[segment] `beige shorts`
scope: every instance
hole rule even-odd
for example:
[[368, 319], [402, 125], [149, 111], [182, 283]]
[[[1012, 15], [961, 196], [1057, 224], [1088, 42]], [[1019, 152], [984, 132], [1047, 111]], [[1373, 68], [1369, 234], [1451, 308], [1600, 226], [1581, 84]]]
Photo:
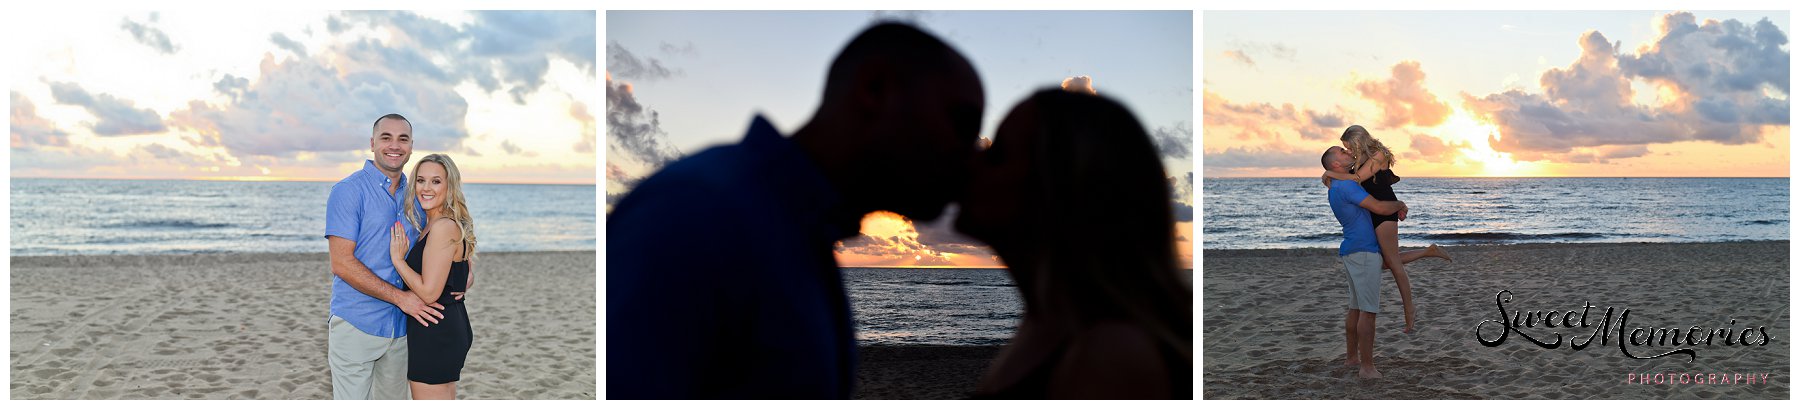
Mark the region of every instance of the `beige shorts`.
[[337, 400], [409, 400], [411, 395], [407, 377], [409, 351], [406, 337], [386, 338], [367, 334], [336, 315], [331, 315], [328, 326], [328, 355], [331, 377], [333, 398]]
[[1349, 286], [1349, 303], [1347, 308], [1372, 313], [1380, 313], [1380, 297], [1383, 290], [1381, 276], [1383, 261], [1381, 255], [1369, 252], [1356, 252], [1340, 257], [1347, 274]]

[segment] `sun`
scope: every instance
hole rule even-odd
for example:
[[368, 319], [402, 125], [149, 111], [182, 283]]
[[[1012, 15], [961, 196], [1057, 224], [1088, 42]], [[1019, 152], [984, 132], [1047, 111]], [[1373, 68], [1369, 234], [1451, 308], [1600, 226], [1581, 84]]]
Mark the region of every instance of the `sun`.
[[1493, 150], [1489, 143], [1490, 135], [1500, 139], [1498, 126], [1483, 121], [1460, 107], [1455, 107], [1453, 114], [1437, 127], [1437, 134], [1444, 139], [1446, 144], [1463, 145], [1458, 150], [1462, 157], [1454, 162], [1463, 164], [1465, 160], [1473, 165], [1480, 165], [1480, 172], [1468, 172], [1468, 174], [1482, 176], [1516, 176], [1530, 164], [1514, 160], [1511, 154]]

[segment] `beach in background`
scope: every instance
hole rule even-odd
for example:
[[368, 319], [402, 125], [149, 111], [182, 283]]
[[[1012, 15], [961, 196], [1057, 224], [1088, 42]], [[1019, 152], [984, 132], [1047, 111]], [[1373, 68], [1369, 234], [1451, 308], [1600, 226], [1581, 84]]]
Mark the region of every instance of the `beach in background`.
[[[331, 275], [325, 253], [244, 254], [39, 256], [11, 258], [10, 394], [13, 399], [330, 399], [331, 384], [327, 367], [326, 331]], [[458, 387], [459, 399], [594, 399], [596, 391], [595, 332], [596, 252], [481, 252], [475, 264], [475, 278], [466, 302], [475, 339]]]
[[[1714, 242], [1789, 239], [1789, 178], [1407, 178], [1405, 174], [1393, 188], [1398, 198], [1410, 207], [1408, 219], [1400, 225], [1400, 244], [1409, 248], [1433, 244], [1495, 244], [1569, 242]], [[1317, 247], [1335, 248], [1342, 239], [1342, 230], [1326, 205], [1327, 190], [1317, 177], [1307, 178], [1203, 178], [1203, 248], [1208, 249], [1267, 249]]]
[[[1207, 399], [1788, 399], [1790, 394], [1789, 247], [1787, 240], [1725, 243], [1622, 243], [1447, 246], [1455, 262], [1427, 259], [1408, 265], [1418, 318], [1418, 333], [1404, 335], [1400, 301], [1389, 274], [1383, 272], [1384, 290], [1376, 332], [1375, 363], [1385, 377], [1376, 381], [1358, 381], [1355, 368], [1345, 366], [1344, 309], [1347, 299], [1345, 274], [1333, 248], [1203, 251], [1203, 397]], [[1504, 289], [1514, 294], [1508, 311], [1581, 310], [1585, 302], [1597, 307], [1591, 320], [1596, 325], [1607, 306], [1630, 310], [1630, 328], [1765, 328], [1772, 340], [1765, 346], [1701, 345], [1692, 364], [1682, 355], [1642, 360], [1625, 357], [1615, 336], [1605, 347], [1596, 342], [1582, 350], [1541, 348], [1515, 334], [1497, 347], [1482, 346], [1475, 333], [1476, 326], [1499, 317], [1495, 296]], [[1627, 375], [1669, 373], [1768, 374], [1767, 384], [1627, 384]], [[1594, 328], [1548, 329], [1541, 326], [1523, 331], [1551, 340], [1551, 331], [1585, 341]], [[1641, 356], [1670, 350], [1634, 345], [1633, 352]], [[1486, 340], [1498, 338], [1497, 324], [1482, 329]]]

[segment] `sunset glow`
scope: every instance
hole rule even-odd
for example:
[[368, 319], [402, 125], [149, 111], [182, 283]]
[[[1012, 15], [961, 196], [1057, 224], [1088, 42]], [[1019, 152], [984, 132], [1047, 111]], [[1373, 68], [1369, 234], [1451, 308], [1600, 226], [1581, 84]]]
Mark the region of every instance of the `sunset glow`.
[[1204, 173], [1207, 177], [1315, 177], [1321, 173], [1317, 157], [1350, 125], [1361, 125], [1395, 153], [1395, 172], [1404, 176], [1481, 177], [1592, 176], [1720, 176], [1787, 177], [1789, 170], [1788, 13], [1782, 12], [1293, 12], [1207, 12], [1203, 137]]

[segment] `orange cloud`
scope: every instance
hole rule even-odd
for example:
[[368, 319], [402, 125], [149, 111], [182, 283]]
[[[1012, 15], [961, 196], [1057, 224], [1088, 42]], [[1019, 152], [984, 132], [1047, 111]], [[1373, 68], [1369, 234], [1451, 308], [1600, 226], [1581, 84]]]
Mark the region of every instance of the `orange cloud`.
[[1451, 110], [1449, 105], [1424, 88], [1423, 83], [1426, 76], [1417, 61], [1402, 61], [1391, 69], [1392, 78], [1380, 82], [1368, 81], [1358, 83], [1353, 87], [1361, 96], [1377, 104], [1383, 111], [1383, 125], [1390, 127], [1397, 127], [1411, 124], [1428, 127], [1440, 124], [1449, 116]]

